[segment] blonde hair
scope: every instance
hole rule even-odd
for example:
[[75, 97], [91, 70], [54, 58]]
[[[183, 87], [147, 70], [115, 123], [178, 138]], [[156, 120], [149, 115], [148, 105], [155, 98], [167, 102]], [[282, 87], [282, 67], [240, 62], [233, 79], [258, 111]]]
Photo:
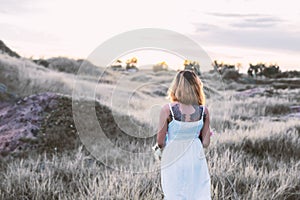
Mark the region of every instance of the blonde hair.
[[205, 95], [203, 91], [203, 85], [200, 79], [193, 71], [189, 70], [184, 70], [179, 72], [178, 72], [173, 80], [171, 85], [168, 91], [168, 98], [173, 102], [177, 101], [184, 104], [190, 105], [205, 105]]

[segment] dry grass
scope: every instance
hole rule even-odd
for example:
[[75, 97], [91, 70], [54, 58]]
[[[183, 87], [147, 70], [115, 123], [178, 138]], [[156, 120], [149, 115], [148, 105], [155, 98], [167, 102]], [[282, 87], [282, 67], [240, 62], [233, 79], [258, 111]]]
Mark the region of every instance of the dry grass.
[[[247, 121], [247, 128], [242, 127], [225, 128], [222, 134], [213, 135], [211, 146], [206, 151], [212, 182], [211, 190], [214, 199], [300, 199], [300, 181], [298, 176], [300, 172], [300, 128], [297, 120], [291, 119], [284, 121], [273, 121], [266, 118], [258, 121]], [[58, 154], [44, 154], [32, 155], [26, 158], [15, 158], [1, 163], [1, 170], [0, 199], [6, 199], [162, 199], [163, 195], [160, 186], [160, 172], [136, 173], [118, 171], [105, 166], [96, 160], [81, 147], [79, 149]], [[137, 167], [145, 167], [143, 163], [136, 162]], [[238, 124], [240, 119], [232, 120], [226, 119]], [[129, 144], [133, 144], [132, 140], [126, 142]], [[122, 141], [126, 141], [126, 136]]]
[[[33, 94], [44, 92], [52, 92], [59, 93], [67, 95], [72, 95], [72, 92], [77, 71], [76, 70], [81, 66], [83, 67], [82, 74], [80, 81], [82, 85], [93, 89], [96, 85], [92, 83], [92, 80], [95, 84], [95, 79], [88, 74], [97, 74], [101, 75], [103, 73], [103, 69], [99, 67], [96, 67], [88, 62], [78, 62], [82, 65], [78, 65], [74, 68], [69, 69], [68, 73], [59, 72], [59, 67], [64, 67], [66, 63], [71, 66], [71, 64], [66, 62], [67, 59], [57, 58], [53, 64], [58, 71], [52, 70], [36, 64], [30, 60], [23, 58], [15, 58], [0, 54], [0, 83], [4, 83], [7, 87], [8, 92], [16, 94], [17, 97], [22, 97], [27, 96]], [[108, 75], [106, 73], [104, 76]]]
[[5, 167], [2, 166], [2, 170], [6, 173], [1, 175], [0, 199], [11, 199], [154, 199], [162, 198], [158, 187], [156, 187], [155, 182], [158, 178], [158, 174], [138, 174], [124, 173], [107, 168], [100, 163], [95, 161], [92, 157], [87, 155], [79, 148], [77, 152], [66, 154], [59, 156], [54, 155], [50, 158], [43, 154], [33, 158], [19, 159], [12, 161]]
[[14, 58], [0, 54], [0, 82], [4, 83], [7, 87], [9, 92], [15, 93], [19, 97], [25, 96], [41, 92], [54, 92], [66, 94], [71, 94], [72, 90], [73, 75], [60, 72], [53, 71], [38, 65], [26, 59], [20, 59]]
[[[240, 99], [231, 97], [220, 100], [208, 99], [208, 105], [210, 109], [212, 125], [218, 133], [213, 136], [211, 145], [206, 151], [212, 183], [211, 188], [213, 199], [289, 199], [300, 199], [300, 181], [299, 177], [300, 171], [300, 133], [299, 120], [284, 117], [288, 110], [288, 106], [296, 104], [295, 98], [284, 98], [287, 96], [262, 97]], [[148, 199], [163, 199], [160, 183], [160, 175], [159, 171], [144, 173], [122, 172], [106, 166], [92, 157], [83, 147], [60, 152], [42, 153], [31, 154], [25, 157], [7, 157], [0, 162], [0, 199], [10, 200], [19, 199]], [[11, 87], [20, 84], [22, 89], [16, 88], [24, 95], [44, 91], [53, 91], [71, 95], [73, 75], [50, 71], [39, 67], [34, 64], [16, 60], [12, 61], [2, 58], [0, 64], [10, 66], [5, 68], [13, 77], [4, 77], [12, 82]], [[151, 141], [148, 142], [149, 146], [135, 141], [126, 136], [120, 131], [116, 135], [116, 126], [110, 118], [111, 111], [104, 109], [97, 112], [98, 117], [107, 116], [103, 122], [107, 132], [114, 132], [111, 138], [118, 147], [126, 148], [131, 151], [131, 146], [135, 145], [142, 149], [151, 148]], [[51, 149], [57, 144], [58, 136], [66, 133], [48, 127], [48, 131], [56, 131], [56, 135], [49, 139]], [[131, 120], [129, 116], [120, 115], [120, 119], [124, 125]], [[89, 88], [92, 84], [87, 80], [82, 80], [82, 87]], [[136, 168], [147, 168], [144, 163], [136, 160]], [[71, 112], [69, 108], [62, 108], [64, 113]], [[168, 72], [159, 72], [154, 76], [164, 75]], [[53, 117], [48, 118], [55, 120], [58, 116], [53, 113]], [[115, 154], [111, 151], [110, 158], [115, 158]], [[66, 134], [63, 140], [67, 141], [68, 136]], [[104, 85], [99, 92], [104, 91]], [[129, 122], [127, 127], [132, 129]]]
[[300, 187], [300, 182], [297, 175], [300, 173], [300, 136], [299, 127], [296, 120], [284, 122], [272, 122], [265, 120], [257, 124], [256, 128], [245, 130], [228, 131], [228, 133], [219, 135], [214, 139], [212, 146], [209, 150], [207, 156], [210, 166], [212, 178], [212, 188], [215, 199], [298, 199], [300, 195], [299, 191]]

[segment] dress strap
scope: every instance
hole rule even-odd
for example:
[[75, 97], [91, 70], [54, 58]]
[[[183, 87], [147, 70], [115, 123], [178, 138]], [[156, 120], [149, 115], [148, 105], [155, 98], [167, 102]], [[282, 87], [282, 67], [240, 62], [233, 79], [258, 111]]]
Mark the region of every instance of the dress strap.
[[206, 106], [202, 105], [203, 111], [202, 109], [202, 114], [201, 118], [204, 119], [205, 111], [205, 107]]
[[171, 112], [172, 117], [174, 120], [174, 114], [172, 108], [171, 103], [169, 103], [169, 107]]

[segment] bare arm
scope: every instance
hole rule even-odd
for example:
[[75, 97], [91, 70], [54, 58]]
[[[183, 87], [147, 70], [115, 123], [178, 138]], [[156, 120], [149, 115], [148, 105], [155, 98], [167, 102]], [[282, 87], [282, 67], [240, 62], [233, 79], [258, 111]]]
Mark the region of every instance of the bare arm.
[[203, 127], [201, 131], [201, 135], [203, 147], [206, 148], [209, 146], [210, 142], [210, 121], [209, 112], [206, 106], [205, 108], [205, 112], [206, 116], [205, 121]]
[[167, 120], [169, 116], [170, 111], [169, 108], [168, 104], [167, 104], [163, 106], [160, 112], [158, 127], [157, 139], [157, 143], [160, 148], [163, 148], [165, 144], [165, 139], [167, 132], [168, 124]]

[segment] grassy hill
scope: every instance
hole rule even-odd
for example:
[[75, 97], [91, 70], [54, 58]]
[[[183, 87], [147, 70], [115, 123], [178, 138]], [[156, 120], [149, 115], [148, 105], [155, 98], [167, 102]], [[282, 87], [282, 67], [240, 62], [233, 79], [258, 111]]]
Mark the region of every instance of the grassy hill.
[[[118, 150], [122, 149], [131, 152], [151, 152], [151, 147], [155, 141], [155, 129], [157, 118], [157, 108], [168, 101], [165, 96], [168, 87], [176, 71], [167, 71], [154, 73], [150, 70], [141, 70], [135, 73], [127, 73], [97, 67], [88, 63], [82, 76], [77, 77], [78, 61], [63, 58], [48, 60], [57, 64], [46, 67], [29, 59], [13, 57], [0, 53], [0, 111], [14, 105], [16, 109], [22, 110], [22, 100], [30, 95], [41, 94], [48, 92], [60, 96], [56, 101], [56, 106], [40, 111], [44, 115], [41, 119], [36, 135], [41, 143], [37, 148], [17, 154], [9, 154], [0, 158], [0, 199], [158, 199], [163, 199], [160, 183], [160, 173], [157, 162], [151, 157], [146, 161], [118, 154]], [[204, 84], [211, 118], [211, 127], [216, 130], [211, 139], [211, 145], [205, 150], [212, 182], [211, 189], [213, 199], [300, 199], [300, 182], [300, 130], [297, 106], [299, 106], [299, 81], [298, 77], [277, 79], [261, 78], [252, 78], [242, 75], [236, 80], [223, 78], [217, 73], [205, 73], [200, 76]], [[96, 116], [107, 137], [114, 146], [114, 150], [103, 153], [103, 157], [115, 165], [109, 165], [95, 158], [81, 142], [79, 136], [88, 132], [77, 132], [72, 105], [72, 95], [75, 79], [81, 88], [82, 102], [89, 101], [87, 93], [93, 90]], [[146, 135], [153, 131], [152, 136], [145, 139], [137, 139], [127, 134], [129, 132], [137, 132], [141, 130]], [[121, 169], [117, 170], [115, 166], [122, 166], [126, 160], [131, 161], [132, 165], [126, 165], [126, 171]], [[12, 117], [16, 112], [0, 115], [0, 120]], [[0, 138], [4, 132], [14, 134], [0, 127]], [[147, 171], [149, 173], [135, 173], [136, 168]], [[35, 118], [29, 118], [21, 123], [25, 124]], [[66, 65], [72, 65], [68, 70], [62, 67]], [[98, 79], [93, 74], [103, 75]], [[12, 127], [11, 131], [17, 131], [16, 127]], [[148, 170], [152, 167], [157, 170]]]

